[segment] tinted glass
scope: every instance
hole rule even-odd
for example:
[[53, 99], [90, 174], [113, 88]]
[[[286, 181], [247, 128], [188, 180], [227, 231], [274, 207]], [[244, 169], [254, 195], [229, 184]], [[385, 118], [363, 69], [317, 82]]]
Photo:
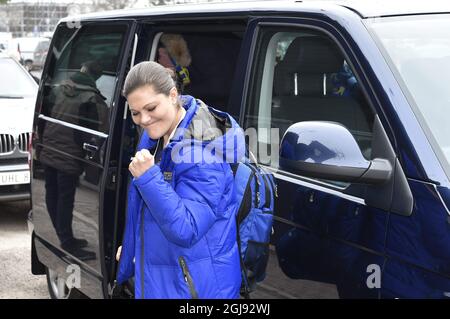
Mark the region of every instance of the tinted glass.
[[44, 104], [42, 114], [67, 122], [102, 132], [107, 132], [112, 98], [115, 88], [121, 49], [127, 26], [116, 25], [114, 26], [102, 26], [74, 28], [60, 27], [56, 33], [54, 46], [51, 51], [51, 59], [49, 71], [45, 79]]
[[448, 124], [450, 120], [450, 92], [446, 75], [450, 73], [450, 14], [440, 15], [408, 16], [368, 20], [367, 22], [383, 52], [387, 61], [391, 64], [394, 74], [401, 85], [415, 112], [418, 119], [428, 135], [433, 146], [447, 172], [450, 177], [450, 128]]

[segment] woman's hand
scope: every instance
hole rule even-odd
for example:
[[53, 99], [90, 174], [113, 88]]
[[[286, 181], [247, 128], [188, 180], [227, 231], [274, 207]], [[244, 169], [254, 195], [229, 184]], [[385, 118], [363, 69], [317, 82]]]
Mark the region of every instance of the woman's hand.
[[116, 254], [116, 261], [118, 262], [120, 259], [121, 254], [122, 246], [119, 246]]
[[143, 149], [143, 150], [137, 152], [135, 156], [132, 160], [129, 166], [129, 169], [133, 177], [137, 178], [139, 177], [154, 165], [154, 158], [147, 149]]

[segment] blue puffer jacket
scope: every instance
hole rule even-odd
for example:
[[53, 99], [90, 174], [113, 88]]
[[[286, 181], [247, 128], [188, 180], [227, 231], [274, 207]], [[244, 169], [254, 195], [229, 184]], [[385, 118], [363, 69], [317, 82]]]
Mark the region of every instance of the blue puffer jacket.
[[[187, 111], [174, 136], [163, 151], [160, 163], [154, 166], [130, 183], [126, 226], [117, 276], [118, 283], [122, 283], [134, 275], [135, 279], [135, 298], [238, 298], [241, 280], [235, 221], [237, 206], [234, 196], [233, 175], [229, 162], [235, 162], [243, 156], [245, 151], [245, 142], [243, 133], [233, 118], [227, 114], [208, 107], [200, 101], [190, 96], [182, 96], [183, 106]], [[156, 142], [143, 133], [138, 150], [152, 148]]]

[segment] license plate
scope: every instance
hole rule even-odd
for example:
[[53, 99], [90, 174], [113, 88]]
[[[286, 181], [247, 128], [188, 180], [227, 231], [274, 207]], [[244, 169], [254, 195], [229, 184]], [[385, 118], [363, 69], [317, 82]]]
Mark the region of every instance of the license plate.
[[8, 185], [25, 184], [30, 183], [30, 172], [28, 171], [19, 171], [17, 172], [4, 172], [0, 173], [0, 185]]

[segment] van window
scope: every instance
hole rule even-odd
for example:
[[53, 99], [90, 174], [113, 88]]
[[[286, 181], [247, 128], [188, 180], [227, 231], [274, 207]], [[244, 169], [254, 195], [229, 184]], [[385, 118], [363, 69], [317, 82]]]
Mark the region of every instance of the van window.
[[197, 32], [164, 32], [158, 33], [156, 50], [154, 50], [150, 59], [154, 60], [167, 67], [177, 70], [181, 68], [185, 69], [179, 78], [184, 78], [185, 82], [179, 85], [183, 93], [191, 95], [202, 100], [208, 105], [221, 110], [227, 110], [228, 102], [232, 86], [238, 57], [242, 41], [243, 32], [236, 31], [234, 32], [221, 30], [219, 31]]
[[370, 160], [371, 152], [372, 126], [374, 115], [363, 95], [356, 77], [336, 44], [325, 36], [321, 34], [313, 32], [266, 31], [262, 35], [260, 49], [256, 56], [249, 100], [249, 105], [244, 124], [247, 133], [253, 130], [257, 135], [247, 134], [248, 138], [256, 138], [257, 142], [249, 144], [258, 146], [258, 150], [252, 149], [253, 153], [258, 154], [258, 162], [278, 169], [278, 158], [279, 146], [283, 135], [290, 126], [300, 121], [331, 121], [341, 123], [352, 133], [366, 158]]
[[106, 25], [102, 26], [96, 25], [95, 27], [85, 26], [78, 28], [71, 28], [61, 25], [56, 32], [53, 46], [51, 50], [51, 60], [48, 72], [45, 78], [44, 99], [42, 114], [59, 120], [102, 132], [107, 132], [109, 125], [109, 115], [117, 78], [120, 53], [127, 27], [123, 25]]
[[449, 136], [450, 132], [449, 117], [450, 92], [447, 81], [443, 80], [442, 75], [450, 73], [450, 15], [440, 15], [430, 15], [391, 17], [380, 19], [369, 19], [367, 23], [386, 60], [390, 65], [398, 82], [401, 86], [414, 111], [416, 116], [428, 137], [448, 176], [450, 176], [450, 143]]

